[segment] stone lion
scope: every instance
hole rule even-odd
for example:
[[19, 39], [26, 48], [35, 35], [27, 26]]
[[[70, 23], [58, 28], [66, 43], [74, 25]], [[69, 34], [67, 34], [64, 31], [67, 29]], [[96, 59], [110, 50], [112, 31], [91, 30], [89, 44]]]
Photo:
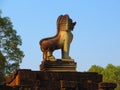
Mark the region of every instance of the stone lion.
[[77, 22], [73, 22], [68, 15], [60, 15], [57, 20], [57, 34], [54, 36], [49, 38], [45, 38], [39, 41], [41, 42], [39, 43], [42, 51], [43, 53], [43, 58], [44, 60], [48, 60], [52, 61], [56, 60], [54, 56], [53, 55], [53, 51], [59, 49], [61, 49], [62, 53], [62, 59], [71, 59], [71, 57], [69, 55], [70, 44], [73, 38], [73, 35], [71, 31], [72, 31], [76, 23]]

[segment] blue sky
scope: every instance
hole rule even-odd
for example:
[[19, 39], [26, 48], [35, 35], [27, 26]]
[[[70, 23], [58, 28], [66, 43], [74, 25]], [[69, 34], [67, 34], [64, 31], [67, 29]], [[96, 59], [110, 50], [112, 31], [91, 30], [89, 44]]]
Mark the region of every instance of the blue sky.
[[[23, 42], [22, 46], [19, 48], [24, 51], [25, 57], [24, 56], [23, 61], [21, 64], [21, 69], [26, 69], [39, 70], [39, 65], [41, 64], [42, 58], [42, 53], [39, 46], [39, 41], [43, 38], [53, 36], [56, 34], [56, 21], [58, 16], [62, 14], [69, 14], [69, 15], [73, 20], [77, 22], [73, 32], [74, 38], [74, 39], [71, 45], [70, 55], [77, 63], [77, 71], [86, 71], [94, 64], [99, 65], [104, 67], [108, 64], [112, 63], [114, 65], [120, 65], [120, 12], [120, 0], [68, 0], [16, 0], [0, 0], [0, 8], [2, 11], [2, 16], [6, 16], [10, 17], [11, 21], [13, 22], [14, 28], [21, 37]], [[56, 58], [60, 58], [61, 54], [60, 50], [54, 52], [54, 54]]]

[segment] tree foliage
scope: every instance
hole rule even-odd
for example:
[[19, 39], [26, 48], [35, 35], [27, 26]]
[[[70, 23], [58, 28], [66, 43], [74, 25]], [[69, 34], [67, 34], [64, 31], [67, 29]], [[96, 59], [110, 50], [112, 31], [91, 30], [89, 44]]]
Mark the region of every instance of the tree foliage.
[[93, 65], [91, 67], [88, 71], [91, 72], [97, 72], [103, 75], [103, 82], [110, 82], [117, 83], [117, 88], [114, 90], [120, 90], [120, 66], [115, 66], [111, 64], [109, 64], [104, 68], [99, 66]]
[[102, 71], [105, 69], [103, 67], [95, 65], [92, 65], [90, 69], [87, 71], [91, 72], [95, 72], [102, 73]]
[[114, 80], [116, 67], [111, 64], [108, 64], [107, 66], [102, 73], [104, 75], [103, 80], [105, 81], [112, 82], [116, 82]]
[[18, 47], [22, 45], [22, 41], [19, 35], [17, 35], [17, 33], [15, 29], [13, 29], [13, 26], [11, 21], [9, 17], [2, 17], [1, 14], [0, 12], [0, 65], [1, 63], [0, 71], [1, 77], [3, 73], [6, 76], [12, 73], [14, 70], [19, 69], [19, 65], [22, 61], [22, 59], [24, 56], [23, 51], [19, 50], [21, 49]]

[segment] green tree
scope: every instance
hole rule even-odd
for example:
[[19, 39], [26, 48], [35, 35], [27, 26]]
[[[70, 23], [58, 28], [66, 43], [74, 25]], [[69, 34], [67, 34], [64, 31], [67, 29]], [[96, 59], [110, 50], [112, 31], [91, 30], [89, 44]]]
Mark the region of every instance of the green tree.
[[22, 41], [19, 35], [17, 35], [17, 33], [15, 29], [13, 29], [13, 27], [12, 22], [11, 22], [9, 17], [2, 17], [0, 12], [0, 64], [2, 64], [0, 68], [1, 77], [2, 76], [7, 76], [13, 72], [14, 70], [19, 69], [19, 66], [22, 61], [22, 59], [24, 56], [23, 51], [19, 50], [21, 49], [18, 47], [22, 45]]
[[120, 90], [120, 66], [115, 66], [111, 64], [108, 64], [104, 70], [102, 74], [103, 74], [103, 81], [106, 82], [112, 82], [117, 83], [117, 88], [114, 90]]
[[95, 65], [92, 65], [90, 69], [89, 68], [88, 72], [96, 72], [101, 74], [104, 69], [103, 67]]
[[103, 81], [111, 82], [115, 82], [115, 75], [116, 67], [114, 65], [110, 64], [108, 64], [104, 70], [102, 74], [103, 74]]
[[117, 88], [114, 90], [120, 90], [120, 66], [115, 66], [111, 64], [109, 64], [104, 68], [100, 66], [94, 65], [92, 65], [88, 71], [89, 72], [97, 72], [103, 75], [103, 82], [110, 82], [117, 83]]
[[114, 73], [115, 75], [114, 80], [116, 84], [117, 82], [117, 86], [116, 90], [120, 90], [120, 66], [116, 66], [116, 69]]

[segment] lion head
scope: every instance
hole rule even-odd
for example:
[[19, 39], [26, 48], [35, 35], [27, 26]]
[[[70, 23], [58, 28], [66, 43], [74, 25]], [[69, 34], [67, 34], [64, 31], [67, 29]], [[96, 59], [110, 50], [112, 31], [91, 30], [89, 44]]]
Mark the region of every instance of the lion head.
[[76, 22], [73, 22], [71, 18], [70, 19], [69, 15], [65, 14], [66, 15], [60, 15], [57, 20], [57, 27], [58, 31], [63, 30], [67, 31], [70, 30], [70, 31], [73, 30], [74, 26], [75, 26]]

